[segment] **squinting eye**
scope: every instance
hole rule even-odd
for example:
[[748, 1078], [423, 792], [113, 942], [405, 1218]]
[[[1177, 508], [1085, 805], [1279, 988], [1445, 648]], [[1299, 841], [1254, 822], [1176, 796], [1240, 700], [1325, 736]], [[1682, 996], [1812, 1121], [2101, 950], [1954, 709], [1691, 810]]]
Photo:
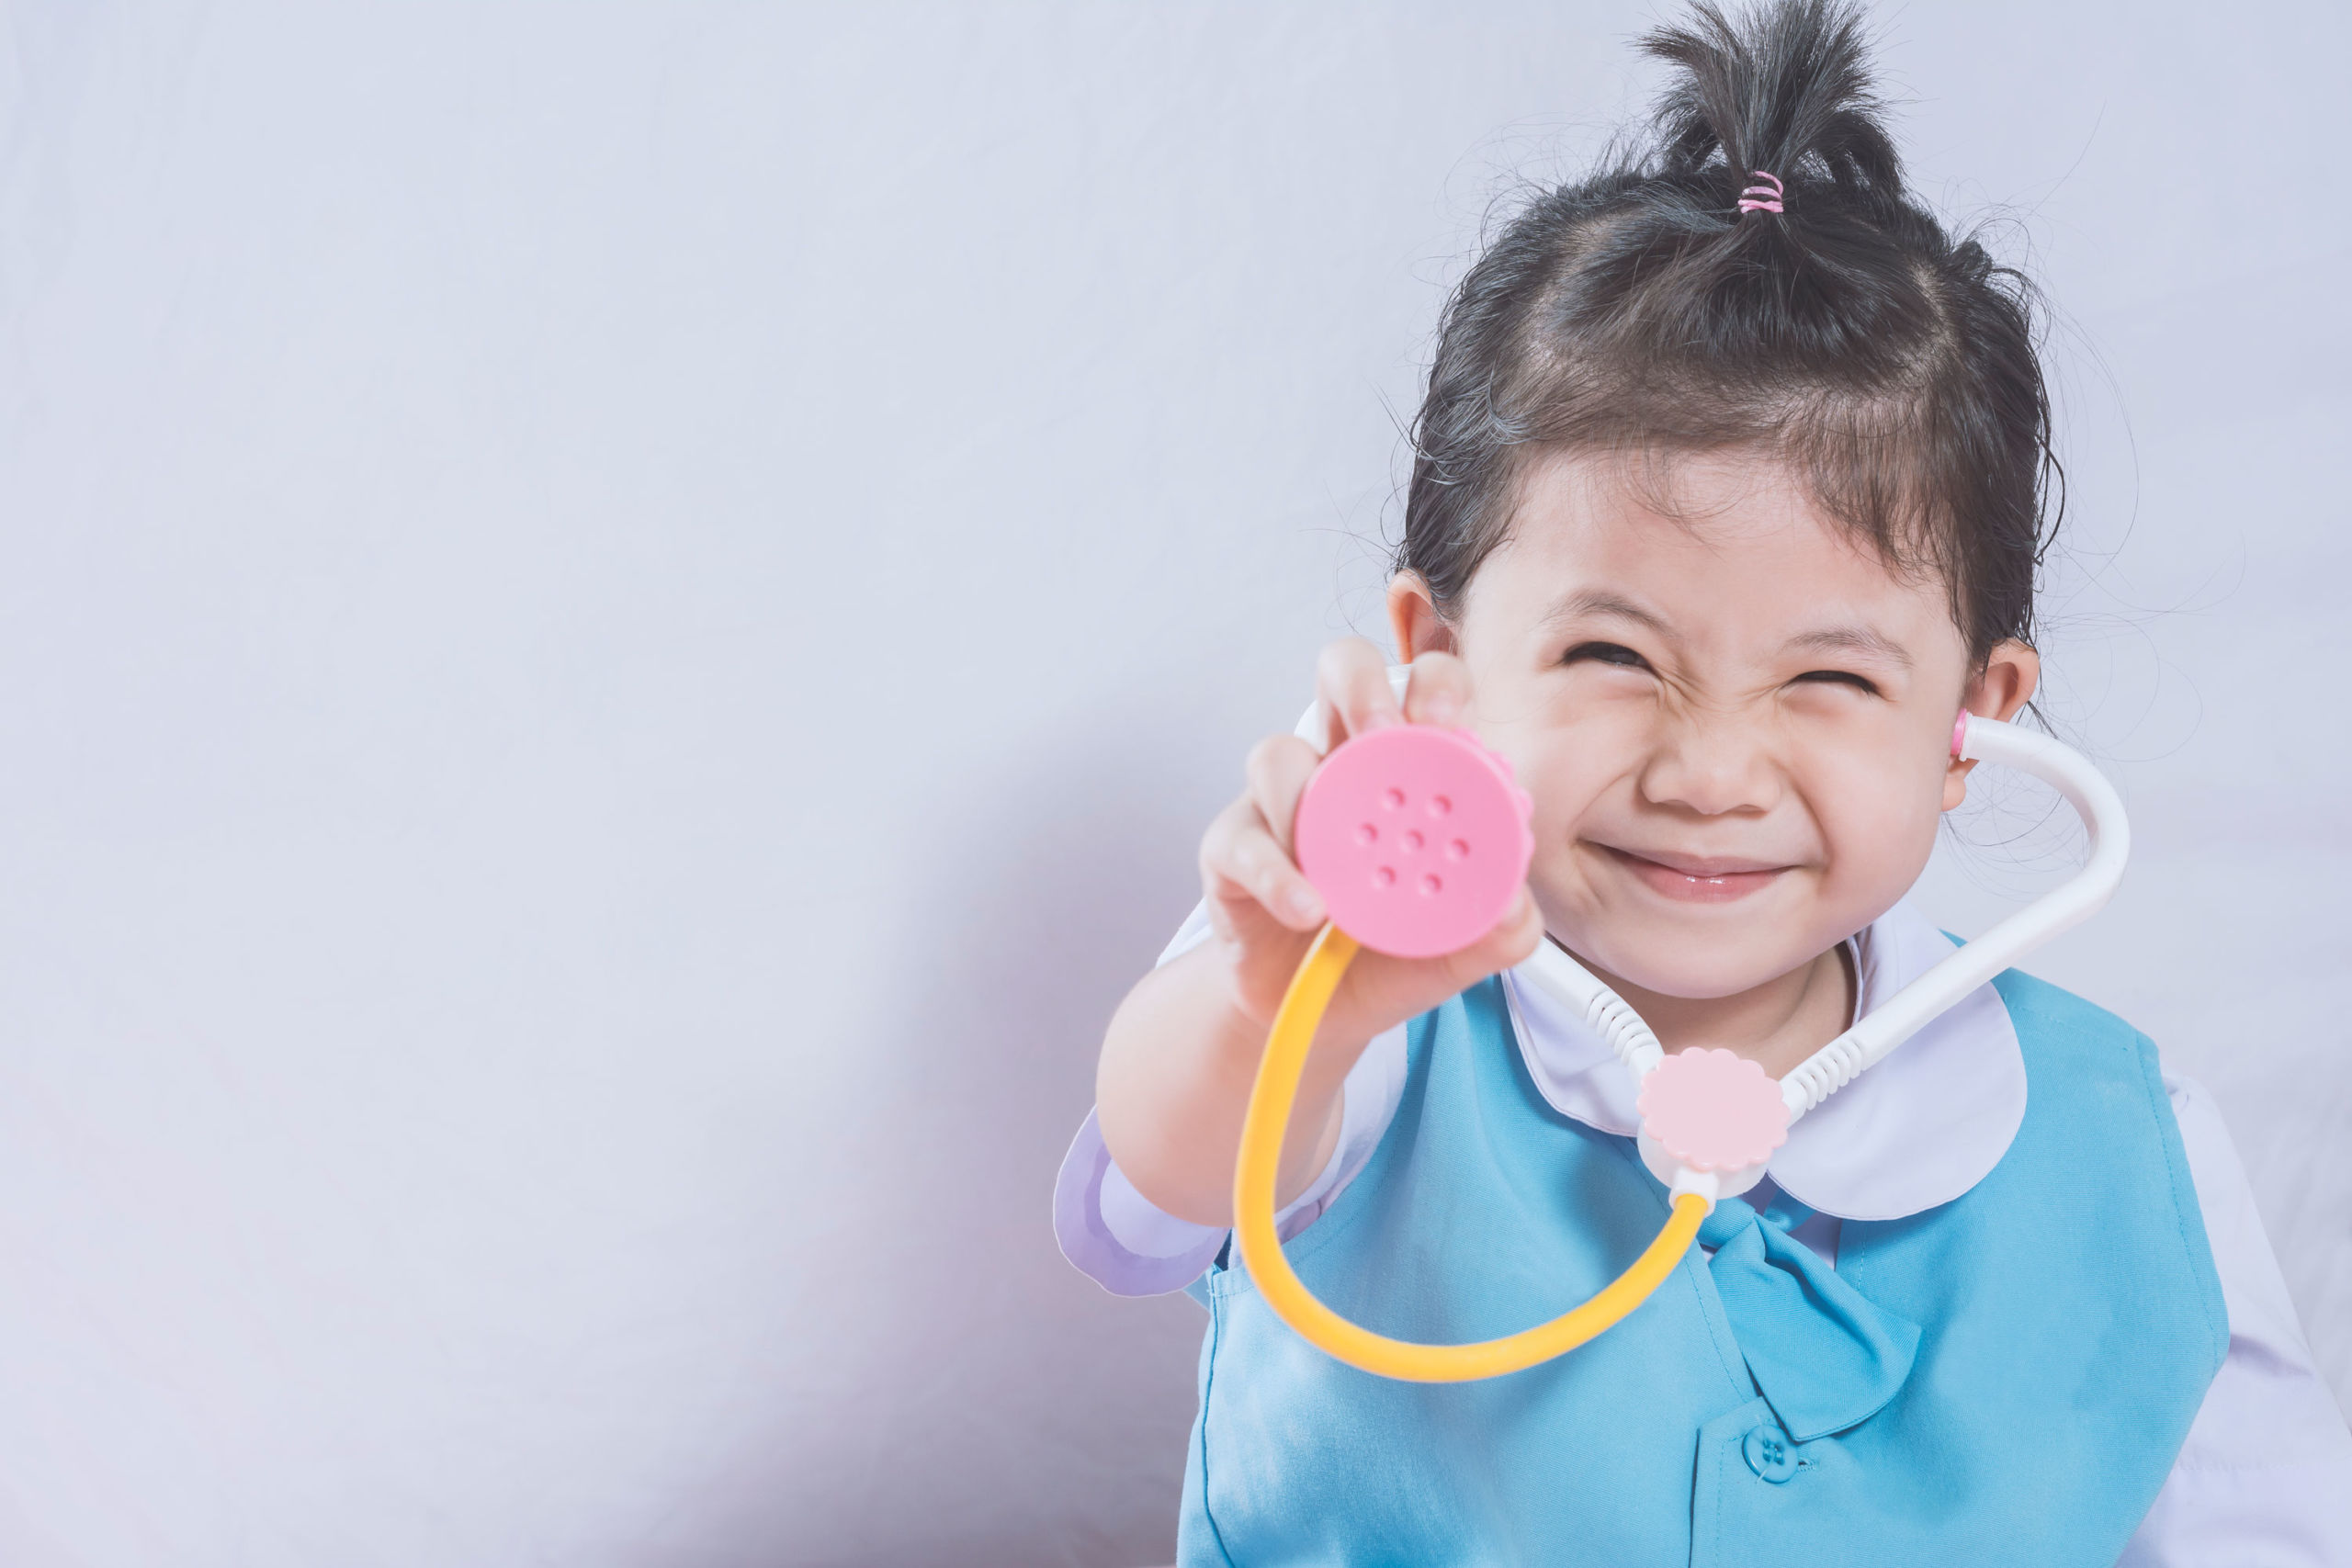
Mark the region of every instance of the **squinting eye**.
[[1648, 669], [1647, 661], [1636, 652], [1621, 645], [1600, 642], [1589, 642], [1573, 647], [1561, 657], [1563, 665], [1588, 659], [1622, 668]]
[[1852, 671], [1825, 670], [1807, 671], [1795, 678], [1800, 682], [1848, 684], [1868, 694], [1879, 695], [1879, 689], [1873, 682]]

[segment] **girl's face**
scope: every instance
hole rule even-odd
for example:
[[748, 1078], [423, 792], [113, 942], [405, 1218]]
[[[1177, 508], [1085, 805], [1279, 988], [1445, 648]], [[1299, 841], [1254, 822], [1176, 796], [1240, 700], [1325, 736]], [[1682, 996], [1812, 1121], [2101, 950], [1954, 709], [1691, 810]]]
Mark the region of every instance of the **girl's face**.
[[1395, 601], [1400, 632], [1416, 650], [1450, 644], [1471, 670], [1476, 730], [1510, 761], [1534, 802], [1532, 887], [1551, 932], [1602, 970], [1651, 992], [1693, 998], [1729, 997], [1790, 973], [1878, 918], [1911, 886], [1928, 862], [1940, 813], [1961, 803], [1967, 767], [1950, 759], [1950, 737], [1962, 702], [2006, 717], [2031, 694], [2033, 652], [2005, 643], [1984, 672], [1972, 671], [1940, 581], [1901, 577], [1846, 534], [1777, 463], [1736, 456], [1684, 458], [1668, 472], [1673, 516], [1660, 515], [1597, 461], [1558, 454], [1531, 465], [1511, 536], [1479, 567], [1451, 628], [1439, 626], [1416, 580], [1402, 579]]

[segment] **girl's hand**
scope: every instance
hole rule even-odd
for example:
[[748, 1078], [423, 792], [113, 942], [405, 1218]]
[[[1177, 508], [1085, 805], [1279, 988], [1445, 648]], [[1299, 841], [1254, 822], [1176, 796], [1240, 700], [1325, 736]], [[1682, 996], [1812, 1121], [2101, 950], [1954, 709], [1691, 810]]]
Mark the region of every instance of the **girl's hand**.
[[[1315, 749], [1291, 734], [1258, 742], [1248, 756], [1246, 792], [1214, 820], [1202, 843], [1201, 863], [1207, 911], [1228, 965], [1234, 1005], [1246, 1016], [1268, 1027], [1305, 950], [1326, 919], [1323, 903], [1293, 859], [1292, 827], [1301, 793], [1320, 760]], [[1351, 1055], [1375, 1035], [1437, 1005], [1487, 976], [1524, 959], [1543, 937], [1542, 919], [1524, 887], [1513, 909], [1495, 931], [1470, 947], [1440, 958], [1408, 960], [1363, 950], [1350, 965], [1318, 1034], [1317, 1051], [1337, 1046]], [[1328, 645], [1318, 660], [1317, 691], [1331, 716], [1330, 745], [1377, 728], [1408, 722], [1456, 728], [1467, 724], [1471, 682], [1466, 666], [1448, 653], [1425, 653], [1416, 660], [1403, 708], [1392, 694], [1383, 653], [1364, 638], [1347, 638]]]

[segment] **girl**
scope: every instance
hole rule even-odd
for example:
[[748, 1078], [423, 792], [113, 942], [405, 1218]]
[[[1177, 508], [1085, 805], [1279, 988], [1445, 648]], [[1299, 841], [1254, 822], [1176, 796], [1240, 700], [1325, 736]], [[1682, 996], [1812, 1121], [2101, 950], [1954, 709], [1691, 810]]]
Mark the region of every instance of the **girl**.
[[1706, 4], [1644, 45], [1677, 70], [1647, 144], [1529, 205], [1464, 278], [1446, 313], [1423, 404], [1389, 622], [1411, 676], [1400, 697], [1371, 644], [1336, 643], [1320, 661], [1321, 732], [1264, 740], [1202, 847], [1204, 903], [1116, 1013], [1102, 1050], [1097, 1106], [1064, 1166], [1056, 1219], [1067, 1255], [1114, 1292], [1189, 1291], [1210, 1309], [1179, 1542], [1184, 1562], [1875, 1563], [2352, 1562], [2352, 1441], [2312, 1369], [2222, 1126], [2194, 1085], [2162, 1077], [2150, 1043], [2090, 1004], [2013, 972], [1945, 1015], [1792, 1130], [1760, 1188], [1718, 1206], [1677, 1274], [1622, 1325], [1563, 1358], [1487, 1383], [1393, 1383], [1329, 1360], [1273, 1319], [1225, 1248], [1238, 1132], [1271, 1016], [1324, 909], [1289, 855], [1289, 823], [1319, 748], [1385, 724], [1470, 725], [1533, 796], [1534, 862], [1516, 911], [1478, 945], [1437, 961], [1359, 956], [1317, 1034], [1285, 1145], [1281, 1231], [1308, 1288], [1369, 1328], [1423, 1342], [1488, 1338], [1547, 1318], [1619, 1273], [1660, 1225], [1666, 1195], [1634, 1154], [1634, 1080], [1603, 1043], [1510, 974], [1541, 941], [1559, 942], [1636, 1009], [1668, 1049], [1726, 1047], [1781, 1075], [1950, 951], [1903, 897], [1970, 781], [1948, 749], [1956, 711], [2010, 718], [2034, 694], [2033, 592], [2044, 536], [2051, 421], [2024, 284], [1911, 199], [1868, 84], [1857, 16], [1825, 0], [1788, 0], [1737, 24]]

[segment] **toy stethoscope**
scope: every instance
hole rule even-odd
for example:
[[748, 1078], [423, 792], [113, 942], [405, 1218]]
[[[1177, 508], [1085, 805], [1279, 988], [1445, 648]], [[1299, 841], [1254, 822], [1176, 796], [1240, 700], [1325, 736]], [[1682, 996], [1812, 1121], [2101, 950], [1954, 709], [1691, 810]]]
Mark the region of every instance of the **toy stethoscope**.
[[1952, 756], [2014, 766], [2054, 786], [2085, 822], [2091, 846], [2087, 863], [2070, 880], [1939, 963], [1776, 1082], [1758, 1065], [1726, 1050], [1692, 1049], [1668, 1055], [1624, 1001], [1547, 938], [1518, 970], [1604, 1037], [1640, 1082], [1638, 1150], [1647, 1168], [1669, 1189], [1669, 1218], [1655, 1240], [1618, 1279], [1557, 1319], [1501, 1338], [1457, 1345], [1413, 1344], [1372, 1333], [1330, 1310], [1302, 1284], [1281, 1247], [1275, 1223], [1276, 1172], [1304, 1065], [1332, 994], [1360, 946], [1400, 957], [1434, 957], [1470, 946], [1507, 915], [1532, 860], [1531, 804], [1503, 761], [1464, 731], [1407, 724], [1369, 731], [1335, 747], [1308, 782], [1293, 823], [1295, 859], [1331, 914], [1297, 968], [1273, 1021], [1247, 1111], [1236, 1168], [1234, 1210], [1242, 1258], [1267, 1304], [1299, 1335], [1341, 1361], [1393, 1380], [1468, 1382], [1521, 1371], [1582, 1345], [1632, 1313], [1679, 1265], [1716, 1201], [1751, 1190], [1792, 1123], [2028, 952], [2098, 911], [2114, 893], [2129, 853], [2129, 828], [2117, 793], [2086, 759], [2051, 738], [1962, 712], [1953, 729]]

